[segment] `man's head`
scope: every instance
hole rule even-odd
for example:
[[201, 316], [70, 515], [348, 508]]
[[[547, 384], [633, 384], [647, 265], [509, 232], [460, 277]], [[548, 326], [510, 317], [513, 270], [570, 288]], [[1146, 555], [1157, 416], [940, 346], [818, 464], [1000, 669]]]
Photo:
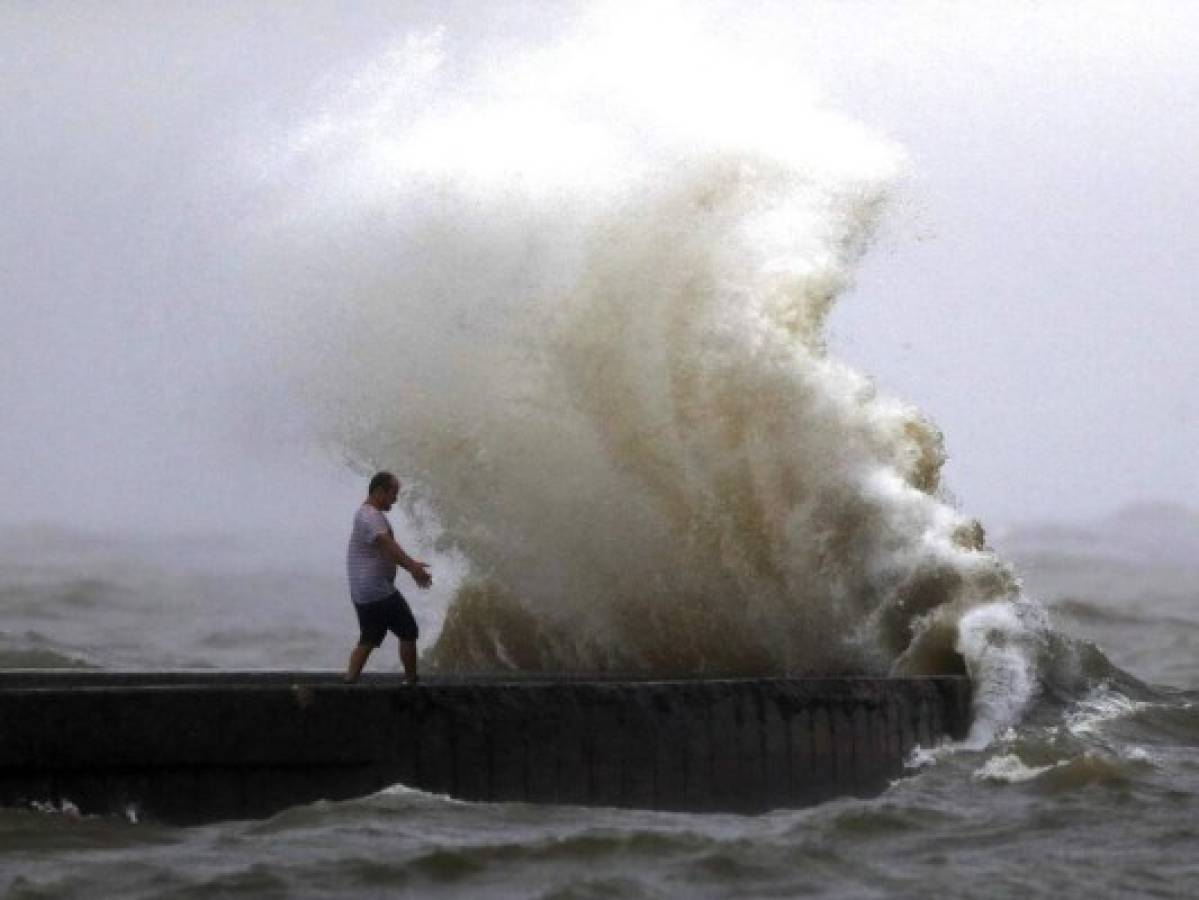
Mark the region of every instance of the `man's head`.
[[368, 502], [378, 509], [385, 512], [391, 509], [397, 499], [400, 488], [400, 481], [392, 473], [385, 471], [380, 471], [371, 478], [368, 489]]

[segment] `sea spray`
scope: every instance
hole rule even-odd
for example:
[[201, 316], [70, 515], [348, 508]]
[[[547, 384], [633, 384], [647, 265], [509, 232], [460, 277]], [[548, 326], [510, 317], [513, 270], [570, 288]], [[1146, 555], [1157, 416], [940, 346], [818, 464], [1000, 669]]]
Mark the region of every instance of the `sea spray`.
[[982, 527], [952, 509], [941, 492], [942, 438], [932, 422], [826, 352], [826, 321], [876, 228], [902, 161], [895, 147], [821, 106], [792, 73], [667, 28], [654, 41], [630, 41], [592, 21], [585, 32], [498, 66], [446, 60], [442, 35], [413, 36], [343, 89], [300, 130], [273, 172], [276, 191], [254, 234], [280, 367], [311, 400], [323, 436], [361, 464], [396, 467], [434, 519], [439, 543], [460, 553], [468, 568], [431, 655], [442, 669], [620, 670], [669, 674], [971, 671], [990, 735], [1017, 715], [1036, 687], [1034, 640], [1014, 573], [986, 547]]

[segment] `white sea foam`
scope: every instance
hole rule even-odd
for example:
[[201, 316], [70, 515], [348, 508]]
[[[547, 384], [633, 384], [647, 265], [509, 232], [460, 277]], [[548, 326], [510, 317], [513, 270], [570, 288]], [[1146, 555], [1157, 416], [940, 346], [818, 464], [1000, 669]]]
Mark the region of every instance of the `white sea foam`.
[[62, 815], [71, 818], [81, 818], [82, 815], [77, 805], [71, 800], [64, 798], [57, 800], [32, 800], [29, 805], [32, 809], [40, 813]]
[[1140, 710], [1148, 708], [1153, 704], [1134, 700], [1115, 690], [1107, 682], [1100, 682], [1087, 695], [1077, 702], [1064, 718], [1065, 727], [1074, 736], [1082, 738], [1094, 737], [1100, 733], [1103, 726], [1115, 720], [1135, 713]]
[[1014, 754], [1004, 754], [991, 757], [974, 773], [974, 777], [979, 780], [1001, 783], [1016, 784], [1030, 781], [1060, 766], [1065, 765], [1066, 760], [1043, 766], [1029, 766], [1024, 763]]
[[964, 744], [967, 748], [982, 749], [1017, 722], [1037, 693], [1037, 661], [1042, 651], [1041, 642], [1047, 626], [1042, 608], [1023, 600], [1013, 601], [1003, 600], [978, 605], [967, 611], [958, 622], [957, 650], [966, 661], [967, 669], [975, 686], [972, 725]]

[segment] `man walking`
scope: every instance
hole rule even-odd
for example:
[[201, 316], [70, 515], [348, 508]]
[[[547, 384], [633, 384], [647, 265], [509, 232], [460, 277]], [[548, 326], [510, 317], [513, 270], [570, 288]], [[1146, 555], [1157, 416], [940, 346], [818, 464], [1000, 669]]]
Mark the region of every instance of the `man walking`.
[[399, 638], [399, 654], [409, 684], [418, 682], [416, 644], [419, 632], [409, 605], [394, 584], [397, 566], [404, 568], [420, 588], [427, 588], [433, 583], [427, 565], [410, 557], [395, 540], [393, 532], [385, 514], [397, 500], [401, 484], [390, 472], [379, 472], [370, 480], [367, 498], [355, 515], [347, 552], [347, 569], [351, 598], [360, 624], [360, 638], [351, 653], [345, 680], [348, 684], [356, 682], [372, 650], [380, 645], [389, 629]]

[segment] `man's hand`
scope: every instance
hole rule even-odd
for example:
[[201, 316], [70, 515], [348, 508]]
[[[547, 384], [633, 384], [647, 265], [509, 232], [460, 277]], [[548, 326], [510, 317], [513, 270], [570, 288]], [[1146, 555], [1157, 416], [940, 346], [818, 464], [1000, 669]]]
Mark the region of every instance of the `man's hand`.
[[431, 586], [432, 582], [432, 577], [428, 570], [428, 564], [417, 560], [412, 560], [410, 565], [407, 569], [417, 585], [422, 588], [427, 588]]
[[380, 546], [384, 554], [389, 557], [397, 564], [409, 572], [418, 586], [422, 588], [428, 588], [432, 583], [432, 578], [428, 570], [428, 564], [414, 559], [403, 550], [390, 534], [380, 534], [375, 539], [376, 544]]

